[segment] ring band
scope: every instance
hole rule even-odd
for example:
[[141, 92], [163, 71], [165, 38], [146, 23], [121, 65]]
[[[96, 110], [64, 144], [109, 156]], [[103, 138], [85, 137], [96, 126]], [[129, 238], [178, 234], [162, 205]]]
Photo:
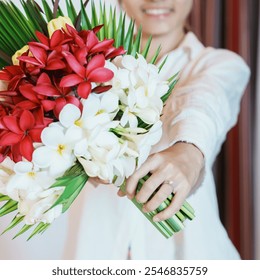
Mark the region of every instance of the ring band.
[[174, 181], [170, 180], [165, 180], [164, 183], [165, 184], [169, 185], [172, 189], [172, 193], [174, 194], [175, 192], [175, 188]]

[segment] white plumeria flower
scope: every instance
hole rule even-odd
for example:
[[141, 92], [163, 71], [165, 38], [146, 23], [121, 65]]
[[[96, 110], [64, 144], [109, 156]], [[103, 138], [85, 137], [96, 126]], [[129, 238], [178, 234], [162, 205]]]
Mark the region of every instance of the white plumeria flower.
[[[153, 124], [157, 122], [160, 118], [161, 113], [163, 108], [163, 104], [162, 100], [158, 97], [155, 96], [149, 97], [146, 95], [146, 91], [145, 87], [140, 87], [136, 90], [130, 90], [127, 99], [129, 108], [125, 111], [123, 115], [123, 123], [127, 122], [124, 120], [125, 116], [129, 118], [127, 120], [130, 127], [134, 127], [134, 125], [138, 123], [137, 117], [138, 117], [148, 124]], [[133, 118], [135, 117], [136, 119]]]
[[82, 128], [88, 129], [92, 129], [99, 125], [102, 125], [111, 122], [118, 111], [118, 105], [119, 99], [117, 95], [109, 92], [103, 95], [99, 95], [99, 96], [92, 94], [87, 99], [82, 101], [83, 107], [83, 112], [81, 113], [80, 109], [74, 105], [68, 104], [63, 108], [59, 116], [59, 119], [62, 125], [67, 128], [76, 127], [77, 129]]
[[102, 130], [91, 139], [86, 139], [77, 144], [75, 148], [75, 152], [79, 160], [87, 174], [92, 177], [96, 177], [97, 176], [102, 179], [112, 181], [113, 177], [113, 166], [112, 162], [119, 157], [121, 149], [121, 145], [117, 136], [113, 133], [106, 130]]
[[116, 179], [114, 183], [115, 186], [120, 186], [124, 182], [125, 178], [127, 178], [133, 174], [136, 168], [136, 157], [124, 156], [123, 156], [113, 162], [114, 168], [114, 174], [116, 177]]
[[114, 176], [113, 171], [113, 165], [110, 163], [108, 163], [104, 164], [104, 163], [93, 160], [87, 160], [83, 158], [78, 158], [79, 161], [83, 167], [88, 176], [93, 177], [98, 177], [103, 180], [108, 181], [109, 181], [111, 184]]
[[106, 63], [105, 67], [111, 70], [114, 74], [114, 75], [113, 79], [108, 83], [111, 85], [112, 85], [112, 91], [120, 94], [122, 92], [126, 89], [130, 87], [130, 71], [126, 69], [119, 68], [114, 64], [108, 61], [106, 61]]
[[134, 114], [136, 113], [131, 112], [129, 107], [125, 107], [124, 111], [123, 109], [123, 114], [121, 118], [120, 123], [123, 127], [130, 126], [128, 127], [134, 128], [138, 127], [138, 120], [136, 115]]
[[160, 140], [162, 136], [162, 123], [163, 122], [159, 121], [153, 125], [149, 131], [142, 140], [139, 144], [138, 147], [139, 154], [137, 168], [139, 168], [146, 160], [150, 154], [152, 146], [158, 143]]
[[15, 163], [8, 157], [1, 163], [0, 164], [0, 194], [6, 195], [7, 194], [6, 190], [6, 186], [9, 180], [10, 180], [10, 176], [14, 174], [14, 171], [13, 171]]
[[[95, 137], [91, 138], [92, 134], [91, 134], [90, 138], [82, 140], [81, 142], [77, 144], [75, 148], [75, 152], [86, 173], [91, 177], [98, 177], [104, 180], [107, 180], [112, 183], [115, 173], [122, 177], [129, 176], [127, 170], [131, 170], [130, 171], [132, 175], [132, 169], [133, 164], [128, 166], [132, 168], [128, 169], [127, 168], [127, 164], [122, 164], [122, 160], [127, 161], [127, 158], [132, 158], [131, 163], [135, 162], [135, 160], [138, 156], [137, 152], [129, 147], [128, 146], [128, 142], [124, 141], [119, 138], [113, 133], [107, 130], [112, 125], [110, 125], [106, 127], [99, 127], [100, 129], [96, 134], [95, 132]], [[121, 127], [117, 127], [119, 122], [114, 122], [114, 131], [120, 133], [120, 131], [125, 131], [129, 133], [134, 131], [143, 132], [144, 130], [140, 128], [132, 129], [125, 129]]]
[[56, 179], [48, 175], [47, 171], [42, 171], [37, 168], [30, 162], [25, 162], [21, 161], [14, 165], [14, 170], [15, 174], [12, 175], [6, 186], [6, 191], [9, 196], [13, 199], [17, 201], [24, 199], [28, 199], [33, 200], [38, 198], [40, 193], [46, 188], [47, 188], [54, 183], [55, 180]]
[[54, 219], [55, 219], [62, 214], [62, 205], [58, 205], [50, 209], [51, 207], [56, 201], [62, 192], [63, 191], [60, 187], [59, 189], [55, 188], [49, 190], [47, 195], [40, 199], [36, 200], [24, 200], [18, 203], [18, 210], [20, 214], [24, 216], [24, 220], [25, 224], [32, 225], [36, 223], [42, 222], [45, 223], [52, 223]]
[[139, 168], [147, 158], [149, 156], [152, 146], [159, 142], [161, 138], [162, 134], [162, 125], [161, 121], [157, 121], [146, 133], [142, 133], [136, 134], [127, 132], [123, 133], [122, 131], [121, 136], [122, 134], [123, 138], [127, 140], [130, 149], [136, 151], [138, 154], [138, 164], [137, 168]]
[[[139, 118], [148, 124], [154, 124], [159, 120], [163, 107], [163, 103], [161, 98], [169, 89], [168, 83], [160, 81], [159, 68], [153, 64], [149, 64], [142, 55], [138, 55], [137, 59], [129, 55], [123, 57], [121, 62], [123, 69], [118, 68], [114, 65], [110, 65], [110, 67], [115, 74], [115, 83], [112, 83], [112, 87], [111, 91], [118, 94], [121, 104], [121, 108], [123, 112], [123, 115], [121, 119], [121, 125], [126, 127], [128, 126], [133, 128], [138, 126], [138, 118]], [[116, 89], [121, 86], [121, 90]], [[124, 86], [122, 91], [122, 85]]]
[[63, 130], [58, 128], [52, 127], [46, 127], [42, 132], [41, 136], [42, 142], [44, 146], [37, 148], [33, 153], [33, 161], [38, 167], [43, 168], [48, 168], [50, 175], [54, 176], [58, 176], [63, 174], [68, 168], [72, 166], [76, 158], [73, 153], [73, 149], [76, 143], [82, 136], [78, 130], [70, 129], [66, 131], [61, 131]]
[[143, 56], [139, 54], [137, 59], [130, 55], [128, 55], [124, 56], [122, 60], [122, 64], [124, 68], [131, 71], [130, 76], [131, 85], [135, 87], [141, 82], [143, 83], [148, 81], [149, 76], [151, 76], [155, 79], [158, 75], [159, 70], [158, 67], [152, 64], [148, 63], [147, 62]]
[[99, 125], [102, 125], [108, 123], [113, 120], [115, 116], [118, 111], [119, 100], [117, 95], [112, 93], [107, 93], [103, 95], [101, 95], [98, 97], [94, 94], [89, 96], [88, 99], [84, 100], [83, 103], [84, 108], [81, 120], [83, 121], [84, 125], [84, 127], [88, 129], [92, 129]]

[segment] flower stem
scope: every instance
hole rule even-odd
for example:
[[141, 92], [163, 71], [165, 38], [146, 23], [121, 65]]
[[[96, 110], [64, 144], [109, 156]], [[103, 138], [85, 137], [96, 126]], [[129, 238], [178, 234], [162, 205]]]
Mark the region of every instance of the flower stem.
[[[143, 207], [142, 203], [137, 202], [135, 198], [132, 199], [132, 201], [135, 205], [152, 224], [167, 238], [171, 237], [174, 233], [179, 231], [183, 229], [184, 228], [184, 224], [183, 223], [186, 219], [187, 218], [191, 220], [195, 217], [194, 212], [194, 210], [186, 200], [183, 204], [183, 205], [179, 211], [174, 215], [170, 218], [166, 220], [158, 222], [153, 222], [153, 217], [167, 208], [170, 204], [175, 194], [171, 194], [155, 211], [148, 212], [150, 213], [145, 213], [142, 211]], [[138, 193], [147, 179], [150, 177], [149, 174], [139, 180], [136, 193]], [[125, 186], [126, 186], [126, 182], [124, 182], [120, 187], [120, 189], [124, 192], [126, 191]]]

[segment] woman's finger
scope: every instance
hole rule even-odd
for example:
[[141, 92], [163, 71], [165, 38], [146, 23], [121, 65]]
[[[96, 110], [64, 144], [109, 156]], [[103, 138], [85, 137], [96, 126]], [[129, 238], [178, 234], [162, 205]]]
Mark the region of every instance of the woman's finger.
[[164, 172], [159, 169], [159, 170], [153, 173], [147, 180], [143, 185], [141, 189], [136, 196], [136, 200], [140, 203], [146, 203], [157, 188], [163, 183], [165, 179], [165, 175]]
[[90, 176], [89, 181], [94, 187], [97, 187], [102, 184], [107, 185], [111, 184], [110, 183], [109, 181], [103, 180], [97, 177], [91, 177]]
[[161, 204], [173, 191], [173, 186], [169, 184], [163, 184], [151, 200], [146, 203], [143, 208], [143, 211], [146, 212], [150, 212], [156, 210]]
[[177, 186], [178, 192], [177, 190], [170, 204], [166, 209], [154, 216], [153, 220], [156, 222], [160, 221], [165, 220], [172, 217], [173, 215], [179, 211], [183, 204], [189, 192], [188, 189], [188, 187], [184, 185], [185, 186]]
[[127, 195], [125, 194], [127, 193], [123, 192], [120, 188], [117, 193], [117, 194], [119, 197], [123, 197]]
[[134, 174], [129, 177], [126, 182], [126, 193], [129, 199], [133, 199], [136, 193], [136, 189], [137, 187], [138, 181], [150, 172], [154, 170], [159, 163], [154, 156], [152, 156], [147, 159], [147, 160], [139, 169], [134, 172]]

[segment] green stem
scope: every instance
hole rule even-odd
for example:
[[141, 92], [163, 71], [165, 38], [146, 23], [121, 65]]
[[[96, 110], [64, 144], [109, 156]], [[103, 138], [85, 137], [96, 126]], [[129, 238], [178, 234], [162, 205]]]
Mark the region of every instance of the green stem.
[[[143, 209], [143, 205], [142, 203], [138, 203], [135, 198], [131, 200], [136, 206], [155, 227], [167, 238], [171, 237], [174, 233], [179, 231], [183, 229], [184, 228], [184, 224], [183, 223], [186, 219], [186, 217], [190, 219], [191, 221], [194, 217], [194, 211], [192, 207], [185, 201], [181, 209], [172, 217], [166, 220], [158, 222], [153, 222], [153, 217], [159, 213], [160, 212], [165, 210], [170, 204], [172, 199], [173, 199], [174, 195], [170, 195], [156, 210], [148, 213], [144, 213], [142, 210]], [[150, 175], [149, 174], [139, 180], [137, 187], [137, 191], [136, 192], [138, 193], [147, 179], [149, 179]], [[125, 188], [125, 182], [121, 185], [120, 189], [124, 192], [126, 191]]]
[[131, 200], [135, 205], [143, 214], [162, 234], [167, 238], [171, 237], [171, 230], [167, 224], [163, 221], [158, 223], [153, 221], [153, 217], [158, 213], [151, 213], [153, 212], [148, 213], [144, 213], [142, 210], [143, 205], [137, 202], [135, 198], [132, 200]]

